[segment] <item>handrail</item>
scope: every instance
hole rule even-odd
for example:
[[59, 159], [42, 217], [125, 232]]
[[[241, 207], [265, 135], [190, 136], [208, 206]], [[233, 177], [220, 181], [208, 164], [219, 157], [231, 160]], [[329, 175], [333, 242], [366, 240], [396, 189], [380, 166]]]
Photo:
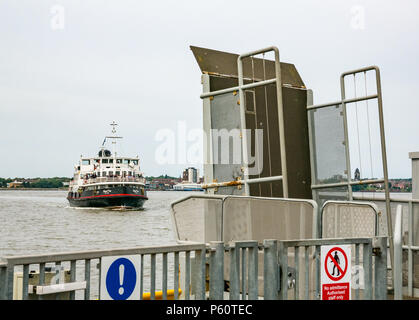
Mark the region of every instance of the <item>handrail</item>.
[[[146, 182], [145, 178], [131, 177], [133, 176], [129, 177], [115, 176], [117, 177], [103, 177], [91, 178], [83, 180], [83, 185], [86, 185], [99, 183], [118, 182], [134, 182], [146, 184], [144, 183]], [[74, 184], [70, 184], [71, 187]]]
[[394, 236], [394, 268], [393, 272], [394, 286], [394, 300], [402, 300], [402, 271], [403, 273], [402, 266], [402, 205], [398, 204], [397, 208], [395, 225]]

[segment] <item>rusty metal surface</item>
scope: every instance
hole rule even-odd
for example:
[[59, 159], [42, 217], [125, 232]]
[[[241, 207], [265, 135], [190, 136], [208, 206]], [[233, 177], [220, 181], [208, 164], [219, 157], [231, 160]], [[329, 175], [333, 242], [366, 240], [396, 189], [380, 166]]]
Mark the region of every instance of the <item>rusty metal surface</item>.
[[[238, 76], [237, 63], [238, 54], [229, 53], [200, 47], [190, 46], [190, 47], [202, 72], [212, 75], [218, 75], [237, 78]], [[265, 59], [265, 72], [264, 74], [263, 59], [255, 58], [247, 58], [243, 60], [243, 70], [244, 78], [251, 79], [257, 81], [275, 78], [275, 68], [274, 61]], [[300, 88], [305, 88], [305, 85], [298, 72], [293, 64], [281, 62], [281, 75], [283, 86], [290, 86]]]

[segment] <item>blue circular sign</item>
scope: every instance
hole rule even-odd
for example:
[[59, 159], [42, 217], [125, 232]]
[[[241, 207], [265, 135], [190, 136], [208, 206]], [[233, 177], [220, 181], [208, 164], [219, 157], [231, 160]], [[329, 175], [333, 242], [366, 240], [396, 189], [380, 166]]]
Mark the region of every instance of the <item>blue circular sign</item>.
[[106, 288], [111, 298], [115, 300], [125, 300], [130, 297], [136, 286], [137, 276], [135, 267], [131, 261], [125, 258], [119, 258], [112, 263], [108, 270], [106, 278]]

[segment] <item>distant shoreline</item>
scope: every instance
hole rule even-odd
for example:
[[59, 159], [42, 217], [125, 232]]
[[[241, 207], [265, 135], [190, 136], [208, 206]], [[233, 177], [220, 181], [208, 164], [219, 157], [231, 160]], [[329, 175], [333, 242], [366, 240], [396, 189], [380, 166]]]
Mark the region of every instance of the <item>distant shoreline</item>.
[[60, 188], [6, 188], [0, 187], [0, 191], [32, 191], [30, 190], [37, 191], [67, 191], [68, 189], [68, 187]]

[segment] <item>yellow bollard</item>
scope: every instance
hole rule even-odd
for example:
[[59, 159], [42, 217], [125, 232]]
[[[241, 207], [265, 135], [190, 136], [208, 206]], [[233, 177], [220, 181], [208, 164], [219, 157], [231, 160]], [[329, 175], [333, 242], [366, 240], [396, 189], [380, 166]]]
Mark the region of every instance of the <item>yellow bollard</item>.
[[[174, 300], [174, 289], [170, 289], [168, 290], [167, 291], [167, 300]], [[163, 296], [163, 292], [161, 291], [156, 291], [155, 294], [155, 300], [162, 300]], [[145, 293], [143, 293], [143, 300], [150, 300], [151, 298], [151, 293], [147, 292]], [[178, 291], [180, 296], [182, 292], [182, 291], [179, 287]]]

